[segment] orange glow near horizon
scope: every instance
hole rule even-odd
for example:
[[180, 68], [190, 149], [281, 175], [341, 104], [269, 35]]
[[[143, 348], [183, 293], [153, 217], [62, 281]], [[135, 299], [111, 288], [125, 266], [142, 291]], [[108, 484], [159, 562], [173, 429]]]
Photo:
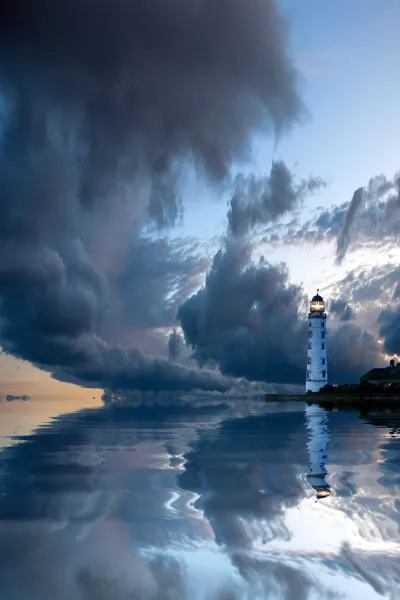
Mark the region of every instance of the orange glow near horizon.
[[62, 399], [66, 398], [87, 399], [100, 399], [103, 390], [94, 388], [84, 388], [74, 384], [60, 381], [52, 378], [50, 374], [34, 366], [27, 362], [5, 354], [0, 354], [0, 397], [8, 394], [17, 395], [27, 395], [31, 397], [46, 397], [50, 396]]

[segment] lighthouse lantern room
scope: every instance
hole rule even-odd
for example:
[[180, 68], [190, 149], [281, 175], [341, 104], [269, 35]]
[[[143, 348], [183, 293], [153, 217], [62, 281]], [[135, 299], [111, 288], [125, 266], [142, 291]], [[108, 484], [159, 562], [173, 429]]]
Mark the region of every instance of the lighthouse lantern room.
[[323, 299], [319, 294], [319, 289], [316, 294], [312, 299], [310, 303], [310, 311], [308, 315], [308, 340], [307, 359], [306, 382], [306, 391], [317, 392], [327, 384], [327, 351], [326, 328], [326, 322], [327, 316], [325, 312], [325, 304]]

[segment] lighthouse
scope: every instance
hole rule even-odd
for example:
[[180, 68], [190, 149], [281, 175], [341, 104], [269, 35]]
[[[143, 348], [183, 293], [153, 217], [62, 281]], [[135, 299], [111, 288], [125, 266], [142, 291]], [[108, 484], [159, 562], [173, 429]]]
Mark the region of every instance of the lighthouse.
[[327, 316], [325, 312], [325, 304], [323, 299], [319, 294], [319, 289], [316, 294], [312, 299], [310, 303], [310, 311], [308, 315], [308, 335], [307, 358], [306, 381], [306, 391], [317, 392], [327, 384], [327, 353], [326, 322]]

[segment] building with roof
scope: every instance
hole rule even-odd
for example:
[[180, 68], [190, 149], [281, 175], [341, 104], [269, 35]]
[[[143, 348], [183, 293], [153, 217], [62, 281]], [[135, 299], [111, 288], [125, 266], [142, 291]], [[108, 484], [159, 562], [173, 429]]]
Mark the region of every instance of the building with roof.
[[389, 366], [382, 368], [374, 368], [369, 371], [360, 377], [360, 385], [367, 385], [378, 386], [386, 388], [400, 388], [400, 363], [395, 364], [395, 360], [391, 360]]

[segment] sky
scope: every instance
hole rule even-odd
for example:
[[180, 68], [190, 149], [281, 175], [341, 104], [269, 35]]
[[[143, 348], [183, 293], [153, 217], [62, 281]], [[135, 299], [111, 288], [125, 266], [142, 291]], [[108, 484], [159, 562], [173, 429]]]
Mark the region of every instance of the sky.
[[[105, 1], [94, 15], [89, 2], [72, 3], [67, 13], [55, 13], [50, 2], [42, 1], [32, 17], [29, 2], [20, 1], [17, 9], [0, 6], [1, 53], [14, 59], [0, 62], [1, 119], [0, 214], [0, 394], [97, 397], [132, 398], [138, 394], [235, 393], [250, 389], [279, 390], [304, 388], [306, 356], [305, 320], [309, 301], [319, 287], [327, 303], [329, 375], [333, 384], [357, 380], [362, 373], [400, 354], [400, 216], [398, 140], [399, 136], [397, 59], [400, 49], [397, 27], [400, 9], [397, 0], [358, 0], [230, 2], [188, 1], [183, 9], [174, 2]], [[42, 22], [49, 24], [42, 36]]]

